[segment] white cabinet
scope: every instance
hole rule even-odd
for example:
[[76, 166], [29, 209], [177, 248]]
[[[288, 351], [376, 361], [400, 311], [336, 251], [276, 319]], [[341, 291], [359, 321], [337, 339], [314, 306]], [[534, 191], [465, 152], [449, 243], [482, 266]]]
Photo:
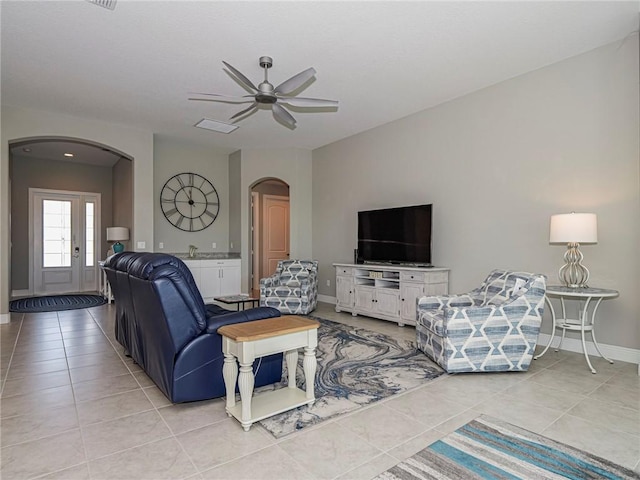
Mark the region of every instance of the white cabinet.
[[338, 267], [336, 270], [336, 310], [340, 307], [350, 311], [353, 307], [354, 303], [354, 285], [352, 268], [346, 267]]
[[376, 265], [334, 264], [336, 271], [336, 312], [349, 311], [355, 316], [359, 314], [396, 322], [401, 326], [406, 324], [415, 325], [417, 299], [424, 295], [443, 295], [448, 293], [448, 283], [449, 269], [443, 268], [428, 268]]
[[214, 259], [204, 259], [202, 260], [187, 260], [184, 262], [189, 268], [193, 276], [197, 286], [205, 302], [212, 302], [214, 297], [241, 293], [241, 259], [226, 259], [222, 260]]

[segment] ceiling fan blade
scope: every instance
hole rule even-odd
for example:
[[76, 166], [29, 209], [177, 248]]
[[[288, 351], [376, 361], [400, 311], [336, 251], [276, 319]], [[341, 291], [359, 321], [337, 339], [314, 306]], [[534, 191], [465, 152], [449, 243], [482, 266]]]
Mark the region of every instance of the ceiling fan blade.
[[287, 111], [281, 106], [277, 102], [272, 105], [272, 111], [275, 118], [291, 128], [296, 128], [296, 121], [294, 117]]
[[251, 90], [258, 91], [257, 87], [245, 76], [239, 71], [229, 64], [227, 62], [223, 61], [223, 63], [237, 78], [245, 87]]
[[249, 107], [237, 113], [231, 117], [230, 116], [230, 120], [233, 120], [239, 117], [252, 110], [257, 110], [257, 102], [253, 102]]
[[217, 97], [215, 98], [189, 98], [189, 100], [200, 101], [212, 101], [216, 102], [237, 103], [246, 103], [255, 101], [253, 95], [240, 96], [242, 97], [234, 96], [230, 96], [218, 94], [206, 93], [195, 92], [191, 92], [192, 95], [201, 95], [211, 97]]
[[308, 69], [301, 72], [282, 83], [275, 88], [274, 92], [277, 94], [287, 94], [297, 89], [303, 85], [309, 80], [316, 74], [316, 70], [312, 67]]
[[292, 97], [278, 97], [278, 101], [296, 107], [338, 107], [338, 101], [333, 100], [319, 99], [314, 98]]

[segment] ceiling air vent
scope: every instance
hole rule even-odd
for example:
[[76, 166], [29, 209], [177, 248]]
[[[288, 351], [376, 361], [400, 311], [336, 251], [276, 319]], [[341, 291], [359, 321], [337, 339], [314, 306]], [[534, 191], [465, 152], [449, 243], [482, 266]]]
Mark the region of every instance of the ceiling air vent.
[[113, 10], [114, 10], [117, 2], [117, 0], [85, 0], [88, 2], [108, 9]]

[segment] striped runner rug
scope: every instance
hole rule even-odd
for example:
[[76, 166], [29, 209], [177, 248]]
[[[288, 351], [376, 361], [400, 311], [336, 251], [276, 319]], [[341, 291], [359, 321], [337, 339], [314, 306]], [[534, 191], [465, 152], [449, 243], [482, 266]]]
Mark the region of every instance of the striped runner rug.
[[591, 479], [640, 479], [639, 475], [628, 469], [602, 458], [487, 416], [480, 416], [411, 457], [379, 475], [376, 480], [477, 479], [558, 479], [565, 478], [578, 480]]

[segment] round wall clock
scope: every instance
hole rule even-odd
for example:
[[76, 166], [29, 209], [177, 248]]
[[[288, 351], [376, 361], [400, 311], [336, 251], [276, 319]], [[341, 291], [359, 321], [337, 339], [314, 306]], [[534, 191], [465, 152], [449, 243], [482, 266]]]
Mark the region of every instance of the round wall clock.
[[180, 173], [170, 178], [163, 186], [160, 196], [160, 202], [163, 213], [167, 220], [178, 229], [191, 232], [200, 231], [210, 226], [215, 220], [219, 212], [219, 196], [211, 182], [202, 176], [194, 173]]

